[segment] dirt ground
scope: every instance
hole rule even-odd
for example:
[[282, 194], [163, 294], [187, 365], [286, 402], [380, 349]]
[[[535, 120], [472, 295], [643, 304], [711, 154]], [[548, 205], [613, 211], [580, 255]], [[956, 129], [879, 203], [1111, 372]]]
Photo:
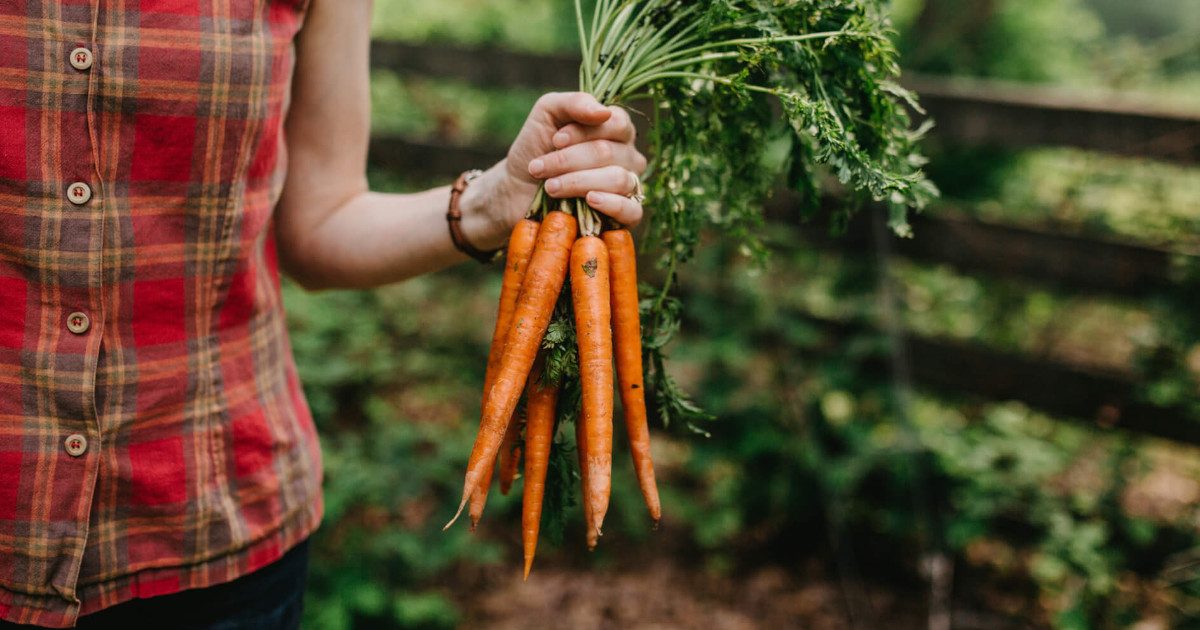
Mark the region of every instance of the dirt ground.
[[[847, 584], [821, 577], [801, 578], [779, 569], [765, 568], [737, 578], [722, 578], [680, 566], [666, 558], [655, 558], [635, 567], [595, 570], [552, 567], [535, 571], [526, 584], [515, 578], [511, 569], [490, 570], [482, 576], [477, 599], [464, 603], [468, 612], [463, 627], [498, 629], [604, 629], [659, 630], [683, 628], [738, 630], [793, 628], [809, 630], [876, 629], [900, 630], [928, 628], [925, 597], [920, 593], [903, 594], [862, 584]], [[961, 610], [954, 611], [954, 629], [977, 629], [1024, 628], [1029, 626], [984, 613]]]

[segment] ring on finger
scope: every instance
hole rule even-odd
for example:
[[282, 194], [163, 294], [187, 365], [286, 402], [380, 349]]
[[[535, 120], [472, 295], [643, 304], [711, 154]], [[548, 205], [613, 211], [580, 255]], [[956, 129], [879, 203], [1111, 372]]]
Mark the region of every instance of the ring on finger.
[[639, 204], [642, 204], [645, 200], [645, 196], [640, 178], [636, 173], [629, 171], [629, 174], [632, 178], [634, 192], [628, 195], [628, 197]]

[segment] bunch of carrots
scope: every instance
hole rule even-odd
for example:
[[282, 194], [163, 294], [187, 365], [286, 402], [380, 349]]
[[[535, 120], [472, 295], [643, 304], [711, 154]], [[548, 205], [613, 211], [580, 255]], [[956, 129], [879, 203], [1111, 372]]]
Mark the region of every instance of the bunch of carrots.
[[639, 484], [652, 520], [659, 522], [661, 511], [652, 461], [644, 391], [635, 251], [631, 234], [624, 228], [602, 230], [603, 221], [578, 199], [545, 213], [540, 222], [531, 217], [518, 222], [509, 240], [496, 325], [487, 366], [481, 424], [468, 463], [462, 499], [453, 523], [468, 505], [473, 529], [481, 517], [493, 473], [493, 462], [498, 462], [501, 492], [507, 494], [516, 475], [521, 449], [517, 448], [522, 423], [515, 418], [522, 392], [526, 396], [524, 431], [524, 487], [522, 517], [525, 577], [529, 574], [537, 544], [548, 465], [555, 428], [559, 386], [543, 382], [539, 351], [561, 291], [569, 276], [578, 347], [583, 409], [576, 422], [576, 437], [583, 490], [583, 509], [589, 549], [596, 547], [610, 498], [613, 436], [613, 371], [614, 357], [625, 422]]

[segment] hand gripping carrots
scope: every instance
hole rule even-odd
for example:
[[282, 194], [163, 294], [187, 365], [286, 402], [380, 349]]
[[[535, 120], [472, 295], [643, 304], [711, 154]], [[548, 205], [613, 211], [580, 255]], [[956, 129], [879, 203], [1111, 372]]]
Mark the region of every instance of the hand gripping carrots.
[[[538, 194], [543, 220], [525, 219], [514, 228], [510, 241], [496, 324], [486, 372], [481, 422], [469, 460], [459, 511], [446, 527], [451, 526], [469, 502], [472, 529], [479, 519], [498, 457], [502, 491], [507, 493], [524, 454], [524, 483], [522, 517], [524, 572], [527, 579], [536, 550], [562, 386], [578, 387], [579, 405], [574, 418], [587, 546], [596, 547], [610, 500], [613, 438], [614, 359], [624, 418], [640, 489], [654, 524], [662, 517], [651, 454], [644, 389], [636, 262], [632, 236], [626, 229], [603, 230], [602, 220], [582, 202], [563, 202], [560, 210], [545, 211], [545, 198]], [[553, 383], [538, 356], [552, 316], [568, 276], [578, 363], [578, 382], [559, 374]], [[525, 425], [512, 416], [524, 391]]]

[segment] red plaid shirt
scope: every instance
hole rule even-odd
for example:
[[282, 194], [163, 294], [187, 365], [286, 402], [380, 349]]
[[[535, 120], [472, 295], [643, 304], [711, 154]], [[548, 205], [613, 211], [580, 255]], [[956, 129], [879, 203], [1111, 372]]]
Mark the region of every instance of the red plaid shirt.
[[305, 0], [0, 0], [0, 620], [61, 627], [73, 625], [77, 617], [120, 602], [228, 581], [273, 561], [315, 529], [321, 516], [319, 447], [291, 358], [269, 225], [286, 169], [282, 130], [294, 58], [293, 39], [302, 24]]

